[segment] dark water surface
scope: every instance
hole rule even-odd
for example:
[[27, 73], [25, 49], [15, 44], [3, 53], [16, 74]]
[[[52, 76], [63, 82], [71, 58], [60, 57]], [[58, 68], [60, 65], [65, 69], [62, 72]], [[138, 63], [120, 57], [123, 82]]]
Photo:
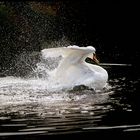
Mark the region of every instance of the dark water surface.
[[44, 139], [50, 137], [56, 136], [58, 138], [62, 136], [90, 136], [94, 137], [109, 136], [128, 135], [132, 135], [131, 136], [140, 134], [140, 118], [139, 101], [140, 97], [138, 88], [140, 80], [136, 71], [135, 71], [133, 66], [108, 66], [104, 67], [109, 71], [109, 77], [108, 88], [103, 91], [97, 91], [97, 93], [90, 89], [83, 87], [75, 88], [74, 90], [68, 91], [54, 92], [50, 93], [40, 88], [31, 87], [27, 83], [19, 82], [14, 84], [14, 86], [10, 83], [9, 85], [4, 83], [0, 85], [0, 139]]

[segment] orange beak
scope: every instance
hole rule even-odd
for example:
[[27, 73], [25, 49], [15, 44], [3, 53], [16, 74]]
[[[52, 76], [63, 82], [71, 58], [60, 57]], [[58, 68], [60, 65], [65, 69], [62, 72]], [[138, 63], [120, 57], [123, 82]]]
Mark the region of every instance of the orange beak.
[[97, 64], [99, 64], [99, 60], [96, 58], [96, 54], [93, 54], [93, 61]]

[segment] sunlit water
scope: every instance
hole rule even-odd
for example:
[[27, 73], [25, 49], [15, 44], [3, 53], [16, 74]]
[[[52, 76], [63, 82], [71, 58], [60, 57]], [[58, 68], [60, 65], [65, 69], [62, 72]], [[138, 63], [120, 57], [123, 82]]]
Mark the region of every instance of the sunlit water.
[[[135, 77], [131, 75], [132, 66], [107, 66], [106, 68], [110, 75], [107, 87], [104, 90], [95, 92], [94, 90], [83, 86], [75, 87], [69, 90], [54, 90], [52, 85], [46, 82], [46, 79], [36, 78], [29, 78], [3, 77], [0, 78], [0, 138], [7, 139], [5, 138], [17, 137], [22, 136], [27, 139], [34, 139], [39, 137], [43, 137], [52, 135], [71, 134], [80, 134], [89, 133], [94, 135], [100, 132], [108, 133], [117, 132], [125, 134], [131, 132], [136, 132], [140, 133], [140, 121], [137, 107], [138, 103], [137, 99], [138, 95], [137, 87], [140, 80], [136, 75]], [[49, 90], [51, 86], [53, 90]], [[127, 70], [127, 73], [123, 72]]]

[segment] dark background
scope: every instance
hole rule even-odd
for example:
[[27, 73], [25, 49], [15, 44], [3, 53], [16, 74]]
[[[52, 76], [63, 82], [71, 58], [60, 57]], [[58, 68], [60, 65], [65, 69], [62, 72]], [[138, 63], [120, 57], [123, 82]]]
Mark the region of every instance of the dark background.
[[109, 0], [104, 2], [91, 0], [65, 1], [61, 0], [57, 1], [53, 0], [49, 0], [45, 2], [41, 1], [37, 1], [29, 2], [28, 1], [22, 2], [12, 1], [0, 2], [0, 28], [1, 32], [0, 37], [0, 64], [1, 66], [0, 71], [2, 72], [6, 69], [15, 66], [15, 61], [20, 54], [24, 52], [28, 54], [34, 51], [39, 52], [43, 47], [44, 42], [48, 44], [55, 41], [62, 42], [63, 45], [72, 44], [83, 46], [93, 45], [96, 48], [98, 57], [99, 57], [101, 62], [114, 63], [126, 63], [131, 64], [137, 68], [138, 68], [139, 58], [139, 54], [140, 54], [137, 37], [137, 22], [138, 18], [136, 5], [132, 3], [117, 1], [113, 1]]
[[[103, 2], [99, 1], [92, 1], [84, 0], [86, 1], [68, 2], [66, 4], [71, 6], [66, 6], [66, 18], [71, 20], [66, 24], [68, 25], [68, 29], [66, 30], [69, 37], [74, 41], [81, 45], [90, 45], [90, 44], [96, 47], [98, 52], [102, 55], [103, 59], [104, 62], [121, 63], [134, 63], [134, 61], [139, 54], [138, 49], [138, 43], [136, 46], [136, 37], [135, 39], [137, 27], [136, 26], [136, 14], [137, 14], [135, 5], [132, 4], [134, 3], [127, 3], [129, 2], [124, 3], [119, 1], [107, 1]], [[76, 26], [76, 30], [74, 27], [72, 26]], [[75, 38], [75, 34], [76, 32], [76, 36]]]

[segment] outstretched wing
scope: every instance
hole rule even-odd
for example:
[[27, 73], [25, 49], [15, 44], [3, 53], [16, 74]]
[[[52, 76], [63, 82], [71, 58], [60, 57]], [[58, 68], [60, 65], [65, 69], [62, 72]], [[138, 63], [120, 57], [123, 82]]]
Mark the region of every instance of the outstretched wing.
[[92, 47], [93, 48], [89, 47], [79, 47], [75, 45], [71, 46], [58, 48], [53, 48], [45, 49], [41, 51], [42, 55], [43, 58], [45, 59], [49, 57], [57, 57], [62, 56], [63, 60], [62, 58], [62, 63], [69, 64], [74, 64], [84, 61], [87, 56], [91, 53], [95, 52], [95, 49]]

